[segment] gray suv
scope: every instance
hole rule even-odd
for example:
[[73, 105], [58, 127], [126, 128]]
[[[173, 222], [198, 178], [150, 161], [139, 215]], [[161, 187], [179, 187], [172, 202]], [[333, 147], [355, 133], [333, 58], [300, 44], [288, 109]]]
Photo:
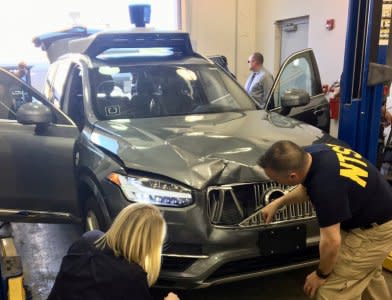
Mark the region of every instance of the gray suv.
[[[260, 214], [261, 208], [292, 188], [271, 182], [255, 162], [274, 141], [285, 139], [304, 145], [325, 142], [338, 142], [326, 133], [329, 126], [328, 104], [322, 93], [318, 70], [311, 50], [304, 50], [288, 58], [279, 73], [270, 94], [266, 111], [262, 109], [227, 72], [208, 59], [194, 52], [187, 33], [139, 32], [101, 32], [69, 37], [52, 37], [36, 41], [37, 45], [54, 50], [60, 42], [65, 53], [55, 56], [48, 71], [43, 96], [5, 70], [0, 69], [0, 130], [0, 163], [2, 167], [0, 178], [0, 215], [3, 220], [30, 222], [82, 222], [87, 230], [97, 228], [105, 230], [119, 211], [131, 202], [148, 202], [160, 207], [168, 224], [168, 237], [159, 285], [183, 288], [202, 287], [306, 266], [317, 262], [319, 230], [311, 203], [287, 206], [281, 209], [271, 225], [265, 225]], [[310, 125], [297, 119], [307, 120]]]

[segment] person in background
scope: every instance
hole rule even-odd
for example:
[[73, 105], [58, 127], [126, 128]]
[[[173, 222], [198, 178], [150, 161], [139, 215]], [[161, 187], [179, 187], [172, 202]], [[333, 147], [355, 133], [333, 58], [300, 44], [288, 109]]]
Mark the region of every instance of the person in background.
[[[127, 206], [119, 213], [106, 233], [95, 230], [86, 233], [70, 247], [62, 262], [61, 266], [48, 300], [92, 299], [97, 300], [103, 299], [114, 300], [118, 299], [149, 300], [153, 299], [149, 289], [156, 281], [160, 272], [162, 248], [166, 232], [166, 224], [159, 209], [152, 205], [139, 203], [135, 203]], [[179, 300], [178, 296], [170, 292], [163, 300]]]
[[312, 203], [315, 210], [320, 228], [320, 238], [319, 247], [320, 261], [317, 269], [307, 276], [304, 285], [304, 291], [309, 297], [323, 300], [340, 299], [361, 300], [363, 294], [377, 300], [392, 299], [388, 286], [382, 273], [382, 264], [385, 258], [392, 249], [392, 190], [390, 185], [375, 167], [359, 154], [348, 148], [337, 145], [327, 144], [317, 144], [302, 148], [290, 141], [278, 141], [272, 145], [258, 161], [259, 166], [263, 168], [268, 177], [281, 184], [294, 186], [298, 185], [292, 191], [273, 201], [262, 209], [262, 216], [267, 224], [272, 221], [279, 208], [285, 205], [304, 202], [309, 199]]
[[388, 111], [386, 107], [386, 103], [384, 103], [381, 108], [381, 122], [384, 128], [392, 124], [392, 114]]
[[380, 144], [378, 145], [380, 150], [377, 159], [377, 165], [379, 165], [381, 173], [391, 182], [392, 168], [392, 153], [391, 149], [392, 133], [391, 128], [387, 128], [392, 124], [392, 114], [388, 111], [387, 106], [387, 95], [390, 89], [390, 84], [389, 83], [387, 91], [384, 96], [381, 109], [381, 124], [379, 134], [379, 138]]
[[26, 76], [28, 72], [28, 68], [27, 64], [23, 61], [21, 61], [20, 63], [19, 61], [17, 68], [14, 72], [15, 75], [20, 79], [26, 81]]
[[258, 52], [254, 52], [248, 59], [249, 69], [251, 72], [245, 84], [245, 88], [248, 94], [254, 98], [260, 105], [263, 109], [265, 107], [267, 98], [273, 84], [273, 77], [271, 73], [263, 66], [264, 58], [262, 54]]
[[236, 79], [235, 73], [234, 75], [230, 70], [228, 66], [228, 60], [226, 56], [222, 55], [222, 59], [223, 63], [222, 67], [235, 79]]

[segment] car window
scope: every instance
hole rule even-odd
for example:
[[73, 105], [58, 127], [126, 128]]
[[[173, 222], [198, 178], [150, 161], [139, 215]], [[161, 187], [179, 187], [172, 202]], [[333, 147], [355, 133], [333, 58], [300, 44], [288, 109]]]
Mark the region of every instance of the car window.
[[256, 105], [252, 100], [238, 85], [234, 80], [218, 67], [207, 65], [169, 65], [100, 67], [92, 70], [93, 94], [93, 101], [98, 119], [137, 118], [204, 113], [213, 113], [231, 111], [256, 110]]
[[287, 64], [282, 72], [276, 87], [273, 93], [273, 107], [270, 104], [269, 108], [277, 108], [281, 106], [281, 98], [286, 91], [291, 88], [301, 89], [306, 91], [310, 96], [314, 96], [316, 92], [313, 87], [314, 87], [314, 78], [315, 78], [311, 64], [307, 57], [300, 57], [293, 60]]
[[0, 119], [5, 120], [16, 120], [16, 113], [21, 105], [28, 102], [42, 102], [35, 97], [31, 92], [29, 88], [13, 77], [7, 76], [3, 73], [0, 73]]

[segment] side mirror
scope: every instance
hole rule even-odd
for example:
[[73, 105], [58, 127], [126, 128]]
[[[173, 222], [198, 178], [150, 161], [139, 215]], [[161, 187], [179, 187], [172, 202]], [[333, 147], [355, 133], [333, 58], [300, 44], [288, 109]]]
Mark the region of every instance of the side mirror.
[[287, 89], [281, 99], [281, 103], [282, 107], [286, 108], [290, 108], [307, 105], [310, 101], [310, 97], [308, 93], [304, 90], [300, 89]]
[[25, 125], [29, 125], [33, 124], [38, 125], [49, 125], [52, 121], [52, 113], [50, 109], [46, 106], [38, 102], [29, 102], [21, 105], [17, 111], [16, 116], [18, 122]]

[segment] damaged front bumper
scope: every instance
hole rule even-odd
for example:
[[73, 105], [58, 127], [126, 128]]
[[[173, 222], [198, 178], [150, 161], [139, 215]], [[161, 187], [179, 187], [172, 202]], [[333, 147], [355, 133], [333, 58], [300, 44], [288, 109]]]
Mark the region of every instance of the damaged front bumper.
[[[317, 264], [318, 260], [318, 233], [313, 230], [317, 226], [317, 222], [307, 220], [306, 224], [301, 223], [289, 225], [294, 228], [298, 225], [306, 227], [307, 233], [305, 247], [299, 249], [293, 248], [283, 248], [288, 246], [287, 241], [282, 240], [280, 248], [277, 241], [273, 246], [262, 244], [261, 236], [268, 234], [273, 230], [277, 230], [279, 235], [279, 229], [287, 227], [280, 225], [267, 228], [237, 231], [218, 229], [212, 229], [210, 240], [201, 245], [194, 244], [185, 251], [171, 252], [170, 245], [163, 257], [163, 264], [158, 286], [182, 288], [201, 288], [224, 283], [282, 272]], [[274, 252], [267, 255], [266, 251]], [[194, 252], [190, 253], [193, 248]]]
[[310, 203], [281, 208], [272, 224], [267, 225], [263, 223], [260, 212], [261, 208], [290, 189], [273, 183], [253, 183], [210, 187], [204, 192], [195, 193], [196, 200], [194, 205], [183, 210], [175, 209], [164, 209], [164, 215], [168, 225], [168, 242], [164, 250], [162, 271], [157, 285], [164, 287], [189, 288], [200, 288], [223, 283], [272, 274], [317, 264], [319, 256], [318, 248], [319, 236], [319, 229], [313, 208]]

